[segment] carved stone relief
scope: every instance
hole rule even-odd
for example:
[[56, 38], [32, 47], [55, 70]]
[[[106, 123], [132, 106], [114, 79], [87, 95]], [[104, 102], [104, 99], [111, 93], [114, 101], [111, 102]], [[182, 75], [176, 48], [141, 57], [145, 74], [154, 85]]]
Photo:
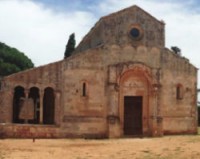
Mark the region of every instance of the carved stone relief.
[[144, 86], [142, 82], [137, 79], [131, 78], [130, 79], [124, 82], [122, 86], [122, 87], [133, 88], [139, 88], [137, 89], [141, 88], [139, 89], [143, 88], [144, 90]]

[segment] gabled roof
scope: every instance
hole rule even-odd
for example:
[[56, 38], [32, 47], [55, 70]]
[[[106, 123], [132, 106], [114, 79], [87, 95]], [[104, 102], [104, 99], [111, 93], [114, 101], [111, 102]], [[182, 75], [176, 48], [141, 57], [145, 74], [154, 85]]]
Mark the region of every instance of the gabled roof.
[[147, 17], [153, 21], [154, 21], [160, 25], [164, 25], [166, 24], [162, 21], [160, 21], [151, 15], [147, 12], [142, 9], [136, 5], [133, 5], [133, 6], [126, 8], [116, 12], [110, 14], [106, 16], [101, 17], [99, 20], [91, 29], [85, 36], [82, 40], [77, 47], [78, 48], [74, 51], [76, 52], [80, 52], [85, 50], [89, 48], [93, 48], [93, 46], [83, 46], [85, 45], [89, 45], [87, 40], [92, 38], [93, 34], [98, 31], [100, 25], [105, 24], [107, 20], [108, 22], [109, 20], [122, 15], [127, 12], [128, 13], [130, 11], [134, 13], [136, 12], [140, 12], [144, 13], [145, 17]]
[[162, 24], [166, 24], [163, 22], [165, 21], [159, 20], [144, 10], [138, 6], [136, 5], [132, 5], [134, 6], [131, 6], [127, 8], [121, 10], [110, 14], [102, 17], [100, 19], [96, 24], [102, 20], [109, 18], [110, 18], [117, 15], [122, 13], [128, 10], [131, 10], [136, 9], [140, 10], [146, 14], [148, 16], [152, 18], [158, 22]]

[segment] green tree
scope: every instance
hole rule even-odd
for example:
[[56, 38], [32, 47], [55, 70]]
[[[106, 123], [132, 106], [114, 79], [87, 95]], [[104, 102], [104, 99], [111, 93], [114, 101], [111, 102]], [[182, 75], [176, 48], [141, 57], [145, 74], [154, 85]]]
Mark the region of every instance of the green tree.
[[70, 56], [71, 56], [72, 53], [75, 49], [76, 42], [75, 39], [75, 35], [73, 32], [69, 37], [66, 47], [64, 55], [64, 58], [66, 58]]
[[0, 76], [6, 76], [11, 74], [14, 73], [28, 69], [34, 67], [34, 65], [30, 59], [23, 53], [14, 48], [11, 47], [5, 44], [0, 42]]

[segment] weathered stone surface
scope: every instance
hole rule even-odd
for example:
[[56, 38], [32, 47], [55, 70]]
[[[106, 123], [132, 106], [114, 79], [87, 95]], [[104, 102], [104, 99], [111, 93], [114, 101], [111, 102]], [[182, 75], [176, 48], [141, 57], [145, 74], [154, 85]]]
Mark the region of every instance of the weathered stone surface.
[[[134, 6], [102, 18], [81, 42], [75, 52], [72, 56], [64, 60], [15, 74], [4, 78], [1, 85], [0, 98], [0, 123], [5, 123], [0, 125], [0, 135], [7, 137], [73, 137], [96, 138], [106, 138], [104, 137], [116, 138], [124, 136], [124, 119], [127, 115], [124, 113], [125, 103], [125, 97], [142, 97], [142, 102], [141, 107], [142, 111], [142, 115], [135, 120], [141, 120], [140, 130], [142, 136], [161, 136], [164, 134], [193, 134], [197, 132], [196, 94], [197, 70], [187, 59], [165, 48], [164, 24], [153, 17], [138, 7]], [[31, 95], [38, 104], [36, 118], [37, 119], [26, 124], [21, 120], [15, 121], [13, 114], [17, 115], [14, 108], [17, 104], [16, 88], [20, 85], [21, 92], [17, 95], [29, 98], [31, 88], [37, 88], [38, 92]], [[128, 35], [132, 27], [138, 28], [142, 37], [136, 40]], [[181, 98], [177, 98], [177, 86], [181, 86]], [[134, 121], [130, 121], [130, 125], [134, 125]]]

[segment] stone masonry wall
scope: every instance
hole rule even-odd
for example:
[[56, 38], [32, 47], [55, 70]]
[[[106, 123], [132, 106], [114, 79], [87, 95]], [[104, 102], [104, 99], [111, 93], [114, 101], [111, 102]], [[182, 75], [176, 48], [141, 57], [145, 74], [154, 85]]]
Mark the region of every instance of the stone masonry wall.
[[62, 71], [61, 66], [62, 61], [35, 68], [21, 72], [8, 76], [3, 79], [1, 88], [0, 93], [1, 94], [0, 99], [0, 104], [1, 102], [0, 109], [1, 114], [0, 117], [0, 122], [3, 123], [11, 123], [12, 121], [12, 117], [13, 101], [14, 91], [15, 87], [19, 86], [24, 87], [25, 91], [29, 91], [31, 87], [36, 87], [39, 89], [39, 93], [41, 96], [41, 98], [43, 98], [44, 90], [45, 88], [49, 87], [53, 88], [55, 94], [56, 100], [56, 109], [55, 107], [56, 112], [55, 113], [56, 115], [55, 120], [58, 125], [60, 121], [59, 116], [60, 118], [60, 103], [59, 99], [61, 87], [62, 85], [61, 81], [62, 77]]
[[[191, 65], [187, 59], [169, 51], [170, 50], [165, 50], [162, 54], [161, 60], [162, 62], [162, 74], [161, 78], [162, 86], [161, 100], [160, 98], [163, 118], [163, 125], [164, 133], [167, 134], [194, 133], [197, 133], [196, 112], [196, 95], [197, 73], [197, 69], [192, 65]], [[182, 86], [183, 99], [177, 99], [177, 89], [176, 89], [178, 85]]]
[[[5, 77], [2, 82], [2, 91], [10, 89], [12, 89], [17, 86], [22, 86], [26, 88], [29, 88], [35, 86], [35, 87], [44, 88], [49, 86], [54, 88], [56, 89], [60, 89], [61, 87], [60, 82], [62, 74], [61, 69], [62, 61], [57, 62], [53, 63], [43, 66], [42, 66], [24, 71]], [[7, 82], [4, 82], [5, 81]]]
[[[134, 6], [129, 8], [121, 11], [104, 17], [100, 19], [92, 29], [85, 37], [77, 47], [75, 52], [80, 52], [86, 50], [90, 48], [94, 48], [101, 45], [106, 45], [110, 44], [111, 45], [115, 44], [118, 45], [122, 45], [129, 44], [135, 47], [142, 45], [145, 46], [150, 47], [154, 47], [163, 48], [165, 44], [164, 26], [163, 22], [159, 21], [144, 11], [140, 8], [136, 6]], [[133, 26], [138, 26], [141, 30], [143, 37], [141, 40], [135, 40], [131, 39], [129, 34], [130, 30]]]
[[[86, 133], [103, 135], [104, 136], [108, 136], [108, 124], [107, 117], [109, 113], [108, 111], [110, 102], [110, 98], [108, 82], [108, 69], [110, 65], [118, 64], [122, 63], [127, 64], [131, 62], [136, 63], [143, 63], [151, 68], [160, 68], [160, 50], [155, 48], [138, 47], [137, 49], [131, 46], [121, 46], [113, 45], [111, 46], [106, 46], [100, 47], [75, 55], [68, 59], [63, 64], [64, 73], [63, 78], [63, 97], [64, 97], [62, 101], [64, 110], [63, 111], [63, 118], [61, 127], [66, 133], [70, 132], [73, 134], [84, 134]], [[87, 92], [85, 97], [82, 96], [82, 84], [86, 82]], [[118, 109], [118, 105], [116, 105], [115, 109]], [[118, 98], [118, 94], [116, 97]]]
[[0, 139], [3, 138], [36, 138], [34, 139], [41, 138], [58, 138], [65, 137], [61, 133], [59, 128], [54, 126], [48, 126], [38, 125], [34, 125], [14, 124], [16, 125], [10, 124], [0, 124]]

